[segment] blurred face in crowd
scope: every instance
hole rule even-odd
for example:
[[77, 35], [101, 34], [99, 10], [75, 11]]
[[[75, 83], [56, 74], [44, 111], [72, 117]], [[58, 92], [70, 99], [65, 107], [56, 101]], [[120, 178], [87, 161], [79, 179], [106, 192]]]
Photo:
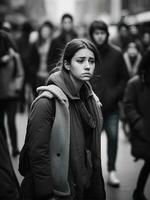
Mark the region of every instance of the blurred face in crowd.
[[129, 29], [131, 34], [133, 35], [137, 35], [139, 32], [137, 27], [133, 25], [132, 26], [131, 25]]
[[127, 52], [130, 57], [135, 57], [137, 55], [138, 51], [138, 50], [135, 43], [133, 42], [132, 42], [128, 44], [128, 47]]
[[126, 28], [128, 27], [122, 26], [119, 31], [120, 35], [120, 36], [124, 37], [128, 37], [129, 33], [128, 29]]
[[65, 64], [65, 68], [69, 71], [71, 79], [76, 82], [78, 82], [89, 81], [91, 78], [94, 72], [95, 66], [95, 57], [93, 52], [87, 48], [84, 48], [77, 51], [72, 58], [70, 63]]
[[150, 34], [147, 32], [143, 34], [142, 40], [144, 44], [150, 44]]
[[64, 18], [62, 22], [62, 26], [63, 30], [65, 30], [67, 32], [71, 31], [73, 27], [73, 20], [72, 22], [71, 18], [67, 17], [65, 18]]
[[107, 38], [107, 34], [106, 31], [98, 29], [96, 29], [93, 33], [93, 38], [94, 40], [97, 45], [103, 45], [105, 42]]
[[51, 28], [47, 26], [43, 26], [41, 30], [41, 37], [44, 39], [48, 39], [52, 34], [52, 29]]

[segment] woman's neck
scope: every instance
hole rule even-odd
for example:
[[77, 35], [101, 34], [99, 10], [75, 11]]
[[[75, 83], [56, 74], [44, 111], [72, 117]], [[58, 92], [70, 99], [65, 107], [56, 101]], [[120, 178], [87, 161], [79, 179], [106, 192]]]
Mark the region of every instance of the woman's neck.
[[83, 81], [81, 81], [77, 79], [70, 74], [70, 78], [73, 84], [76, 89], [76, 90], [79, 95], [79, 92], [81, 88], [82, 84], [83, 86]]

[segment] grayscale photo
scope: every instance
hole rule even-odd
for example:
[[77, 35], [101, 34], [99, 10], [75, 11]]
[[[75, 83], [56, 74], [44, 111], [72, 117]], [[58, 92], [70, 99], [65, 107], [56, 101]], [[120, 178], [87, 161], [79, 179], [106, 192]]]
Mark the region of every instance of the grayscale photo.
[[150, 0], [141, 0], [56, 0], [0, 0], [0, 200], [150, 200]]

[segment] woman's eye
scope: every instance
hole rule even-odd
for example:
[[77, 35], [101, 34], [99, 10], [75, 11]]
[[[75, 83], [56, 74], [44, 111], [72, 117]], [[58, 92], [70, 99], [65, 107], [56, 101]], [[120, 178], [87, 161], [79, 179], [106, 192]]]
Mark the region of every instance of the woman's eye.
[[78, 63], [83, 63], [84, 60], [77, 60]]
[[95, 60], [90, 60], [89, 62], [92, 64], [96, 63], [95, 62]]

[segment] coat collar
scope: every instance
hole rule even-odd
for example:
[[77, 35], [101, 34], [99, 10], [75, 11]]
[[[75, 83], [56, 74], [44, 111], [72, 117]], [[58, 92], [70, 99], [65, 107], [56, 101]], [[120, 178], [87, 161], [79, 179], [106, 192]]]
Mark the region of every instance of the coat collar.
[[[78, 92], [74, 86], [70, 78], [69, 79], [69, 74], [63, 70], [61, 71], [59, 71], [52, 74], [49, 79], [49, 84], [54, 84], [61, 88], [63, 91], [67, 96], [69, 98], [72, 100], [79, 100], [80, 98], [80, 94], [79, 96]], [[88, 98], [88, 97], [93, 95], [91, 86], [89, 82], [85, 82], [81, 88], [80, 92], [81, 94], [81, 90], [83, 92], [86, 98]]]

